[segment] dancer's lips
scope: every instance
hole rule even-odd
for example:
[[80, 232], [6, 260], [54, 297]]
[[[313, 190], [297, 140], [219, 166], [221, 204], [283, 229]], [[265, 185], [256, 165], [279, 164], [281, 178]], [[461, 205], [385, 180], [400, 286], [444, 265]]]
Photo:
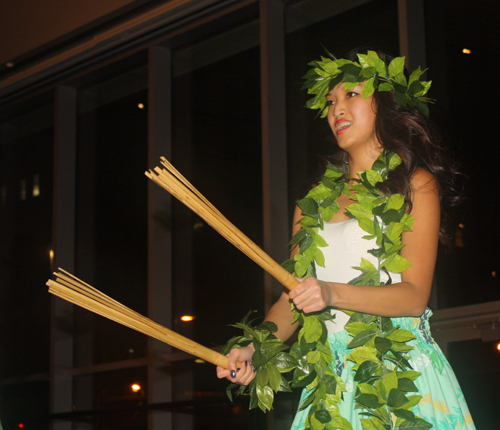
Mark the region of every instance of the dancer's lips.
[[335, 123], [335, 127], [337, 134], [340, 134], [346, 131], [349, 126], [352, 125], [352, 122], [345, 119], [340, 119]]

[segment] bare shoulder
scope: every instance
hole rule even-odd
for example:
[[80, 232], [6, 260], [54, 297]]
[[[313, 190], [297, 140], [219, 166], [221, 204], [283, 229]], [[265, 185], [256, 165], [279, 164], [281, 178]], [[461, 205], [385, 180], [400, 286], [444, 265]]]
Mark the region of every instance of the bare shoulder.
[[413, 175], [410, 182], [411, 187], [412, 215], [416, 217], [425, 217], [428, 215], [439, 218], [440, 216], [440, 201], [438, 184], [433, 174], [426, 170], [422, 169], [418, 169]]
[[412, 176], [410, 181], [412, 193], [433, 194], [439, 195], [438, 189], [438, 185], [434, 175], [425, 169], [419, 168], [415, 172]]

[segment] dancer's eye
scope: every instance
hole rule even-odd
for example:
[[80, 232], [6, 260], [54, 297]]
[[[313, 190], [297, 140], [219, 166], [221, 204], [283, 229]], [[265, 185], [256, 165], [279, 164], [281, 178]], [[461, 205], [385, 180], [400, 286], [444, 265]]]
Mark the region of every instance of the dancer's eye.
[[327, 106], [333, 106], [335, 103], [333, 100], [327, 100]]
[[346, 95], [348, 98], [353, 97], [359, 94], [359, 93], [351, 91], [348, 91]]

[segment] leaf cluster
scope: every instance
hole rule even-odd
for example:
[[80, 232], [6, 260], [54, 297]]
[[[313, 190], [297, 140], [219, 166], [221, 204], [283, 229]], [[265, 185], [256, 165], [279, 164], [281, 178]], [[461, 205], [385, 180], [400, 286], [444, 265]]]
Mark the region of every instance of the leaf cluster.
[[280, 391], [291, 392], [291, 386], [283, 374], [291, 371], [296, 368], [298, 364], [296, 360], [290, 353], [286, 352], [289, 348], [282, 339], [277, 339], [272, 333], [277, 331], [277, 326], [270, 321], [266, 321], [254, 327], [250, 316], [254, 312], [250, 311], [241, 322], [231, 325], [244, 331], [243, 335], [234, 337], [227, 342], [221, 353], [226, 355], [232, 348], [248, 346], [252, 342], [255, 349], [252, 359], [252, 364], [257, 375], [248, 386], [230, 384], [226, 391], [228, 396], [232, 401], [232, 390], [237, 388], [236, 393], [240, 395], [250, 395], [250, 409], [258, 407], [264, 412], [271, 410], [274, 399], [274, 394]]
[[343, 381], [330, 367], [333, 357], [328, 340], [328, 333], [325, 322], [334, 318], [331, 313], [330, 308], [326, 308], [323, 312], [307, 314], [295, 309], [293, 321], [299, 321], [302, 328], [299, 332], [298, 340], [292, 347], [290, 353], [296, 358], [298, 365], [293, 374], [292, 387], [306, 387], [306, 396], [298, 410], [303, 410], [309, 407], [308, 414], [305, 424], [305, 429], [352, 429], [350, 423], [340, 415], [339, 407], [342, 397], [342, 393], [346, 391]]
[[319, 109], [320, 117], [325, 117], [328, 109], [326, 95], [339, 84], [345, 83], [344, 87], [345, 91], [351, 90], [361, 82], [365, 82], [361, 95], [366, 98], [373, 94], [375, 90], [382, 91], [393, 91], [396, 102], [401, 106], [415, 107], [428, 117], [429, 111], [426, 102], [435, 102], [425, 96], [430, 88], [432, 81], [420, 81], [420, 77], [427, 69], [423, 70], [419, 68], [412, 72], [408, 79], [404, 73], [405, 57], [396, 57], [388, 65], [378, 55], [375, 51], [370, 51], [366, 54], [357, 54], [359, 62], [355, 62], [345, 59], [337, 59], [327, 51], [331, 58], [321, 57], [321, 60], [316, 60], [308, 64], [311, 68], [304, 76], [305, 82], [302, 89], [307, 89], [308, 94], [315, 95], [305, 104], [308, 109]]
[[[316, 276], [316, 263], [324, 267], [324, 257], [320, 248], [328, 246], [318, 232], [340, 210], [337, 201], [342, 192], [357, 201], [346, 208], [348, 215], [357, 220], [359, 225], [367, 234], [362, 238], [375, 240], [376, 248], [369, 251], [376, 259], [376, 265], [362, 257], [358, 270], [362, 273], [349, 283], [363, 285], [382, 285], [381, 273], [385, 272], [389, 278], [384, 284], [391, 284], [390, 272], [400, 273], [411, 265], [400, 254], [402, 247], [401, 238], [403, 231], [410, 231], [414, 220], [406, 211], [407, 205], [403, 196], [398, 194], [386, 196], [379, 191], [377, 184], [386, 180], [389, 173], [402, 162], [397, 154], [384, 150], [370, 169], [358, 173], [360, 179], [351, 188], [339, 167], [329, 165], [320, 183], [298, 202], [304, 216], [300, 221], [301, 229], [292, 239], [289, 246], [299, 248], [293, 259], [284, 262], [283, 266], [298, 276]], [[329, 308], [321, 312], [306, 314], [296, 309], [292, 320], [301, 324], [297, 341], [288, 353], [283, 352], [288, 348], [271, 334], [277, 329], [273, 323], [266, 322], [254, 328], [249, 320], [250, 314], [235, 327], [243, 328], [244, 334], [229, 341], [226, 348], [245, 346], [252, 342], [257, 350], [251, 360], [257, 370], [256, 377], [249, 386], [250, 408], [258, 406], [264, 411], [271, 409], [275, 391], [290, 391], [290, 385], [281, 373], [294, 369], [292, 387], [305, 387], [306, 395], [300, 406], [300, 411], [309, 408], [305, 426], [306, 430], [352, 429], [351, 423], [340, 415], [339, 407], [345, 387], [343, 381], [332, 369], [333, 356], [329, 345], [326, 321], [334, 319]], [[366, 418], [361, 419], [364, 430], [428, 430], [432, 425], [413, 414], [412, 409], [422, 397], [411, 393], [418, 392], [413, 381], [421, 374], [412, 370], [405, 354], [413, 348], [406, 343], [415, 337], [411, 332], [393, 326], [390, 318], [346, 311], [352, 316], [345, 328], [353, 338], [347, 347], [353, 350], [347, 358], [355, 363], [353, 369], [356, 386], [356, 406]], [[384, 62], [370, 58], [375, 67], [385, 67]], [[395, 73], [403, 64], [396, 63], [388, 74]], [[353, 67], [344, 69], [355, 76]], [[240, 387], [238, 393], [244, 394], [246, 387]]]
[[349, 333], [353, 338], [347, 347], [353, 350], [347, 359], [356, 363], [353, 367], [354, 379], [357, 383], [355, 397], [356, 407], [364, 411], [360, 413], [370, 418], [360, 419], [365, 430], [409, 429], [428, 430], [433, 426], [412, 413], [413, 407], [419, 403], [421, 396], [417, 394], [407, 394], [419, 391], [413, 381], [421, 374], [412, 369], [405, 354], [414, 348], [406, 343], [410, 341], [416, 337], [410, 332], [393, 325], [390, 318], [358, 313], [353, 313], [346, 327]]

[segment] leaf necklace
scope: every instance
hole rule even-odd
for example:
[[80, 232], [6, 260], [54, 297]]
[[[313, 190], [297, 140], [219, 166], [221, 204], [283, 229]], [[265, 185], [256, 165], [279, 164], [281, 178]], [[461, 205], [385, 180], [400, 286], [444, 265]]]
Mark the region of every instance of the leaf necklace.
[[[395, 194], [388, 197], [378, 190], [377, 184], [386, 180], [389, 173], [402, 162], [397, 154], [384, 150], [370, 169], [360, 173], [355, 185], [350, 187], [339, 166], [328, 165], [321, 182], [297, 203], [304, 215], [300, 222], [301, 228], [289, 244], [300, 248], [293, 258], [284, 262], [283, 266], [300, 277], [316, 275], [316, 263], [324, 268], [325, 260], [320, 248], [328, 246], [318, 232], [339, 210], [337, 199], [343, 192], [356, 202], [346, 207], [346, 215], [357, 220], [359, 225], [367, 234], [363, 238], [368, 240], [375, 239], [377, 248], [367, 251], [376, 258], [377, 265], [362, 257], [358, 269], [362, 273], [348, 283], [356, 285], [389, 285], [392, 281], [390, 272], [400, 273], [410, 266], [407, 260], [400, 256], [402, 232], [411, 230], [414, 219], [406, 213], [407, 205], [403, 195]], [[295, 368], [291, 386], [307, 388], [298, 411], [309, 408], [304, 429], [352, 429], [351, 423], [340, 415], [339, 406], [346, 388], [340, 376], [332, 370], [333, 355], [329, 343], [326, 322], [335, 318], [327, 308], [320, 313], [306, 314], [296, 309], [293, 317], [301, 326], [297, 341], [287, 354], [284, 342], [271, 335], [275, 325], [268, 321], [254, 328], [247, 319], [238, 325], [246, 334], [230, 340], [225, 350], [254, 343], [256, 352], [251, 359], [258, 375], [249, 385], [250, 408], [258, 406], [264, 411], [271, 409], [275, 391], [290, 391], [288, 383], [281, 374]], [[363, 409], [361, 422], [365, 430], [428, 429], [432, 427], [429, 423], [413, 414], [412, 409], [420, 400], [421, 395], [406, 395], [418, 391], [413, 381], [421, 374], [412, 370], [405, 353], [414, 348], [406, 344], [415, 337], [411, 332], [393, 326], [391, 318], [347, 311], [351, 317], [345, 328], [353, 338], [347, 347], [352, 350], [347, 359], [356, 363], [352, 368], [356, 384], [355, 407]], [[387, 275], [388, 281], [380, 280], [383, 271]], [[238, 391], [242, 395], [247, 389], [242, 385]]]

